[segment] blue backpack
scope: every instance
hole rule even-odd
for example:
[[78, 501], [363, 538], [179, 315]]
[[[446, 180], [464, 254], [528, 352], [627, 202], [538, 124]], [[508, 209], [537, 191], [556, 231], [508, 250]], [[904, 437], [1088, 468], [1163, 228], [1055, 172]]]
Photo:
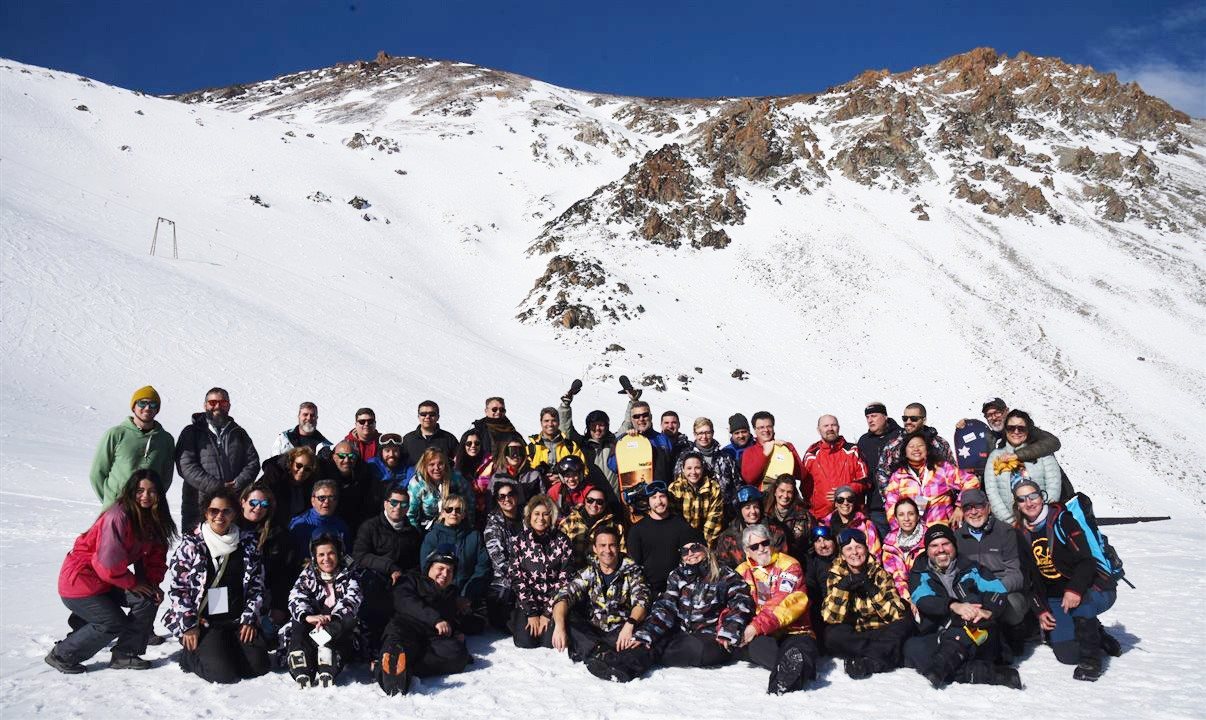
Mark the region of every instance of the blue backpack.
[[[1072, 517], [1083, 530], [1083, 536], [1088, 550], [1096, 562], [1099, 576], [1109, 581], [1112, 588], [1121, 580], [1132, 588], [1136, 587], [1126, 577], [1122, 561], [1108, 539], [1100, 530], [1094, 514], [1091, 499], [1083, 493], [1077, 492], [1065, 503], [1063, 511]], [[1059, 522], [1054, 521], [1049, 524], [1049, 532], [1053, 532], [1056, 539], [1065, 544], [1069, 541]]]

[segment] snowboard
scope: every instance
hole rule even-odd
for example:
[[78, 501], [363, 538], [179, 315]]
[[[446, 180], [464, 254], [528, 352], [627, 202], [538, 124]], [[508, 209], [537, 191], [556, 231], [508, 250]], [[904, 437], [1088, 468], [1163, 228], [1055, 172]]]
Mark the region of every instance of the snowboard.
[[773, 449], [766, 468], [760, 490], [765, 490], [767, 483], [784, 474], [795, 476], [795, 459], [790, 449], [785, 445], [777, 445]]
[[627, 503], [625, 497], [628, 491], [641, 484], [653, 482], [653, 448], [648, 439], [641, 435], [625, 435], [617, 440], [615, 450], [620, 496]]
[[990, 429], [984, 422], [972, 419], [967, 421], [962, 429], [956, 429], [954, 439], [954, 452], [960, 469], [967, 470], [982, 474], [988, 457], [991, 451], [990, 442]]

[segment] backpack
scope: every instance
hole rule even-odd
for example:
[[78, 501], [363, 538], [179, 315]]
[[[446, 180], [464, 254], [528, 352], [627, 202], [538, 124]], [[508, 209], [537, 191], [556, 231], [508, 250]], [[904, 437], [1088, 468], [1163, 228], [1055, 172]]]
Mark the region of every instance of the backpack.
[[[1121, 580], [1131, 587], [1136, 587], [1126, 579], [1122, 560], [1105, 535], [1101, 533], [1094, 513], [1091, 499], [1083, 493], [1077, 491], [1064, 505], [1063, 512], [1071, 516], [1082, 528], [1087, 549], [1094, 559], [1098, 567], [1098, 575], [1109, 581], [1112, 588]], [[1049, 525], [1049, 533], [1053, 533], [1055, 538], [1064, 543], [1069, 541], [1056, 517]]]

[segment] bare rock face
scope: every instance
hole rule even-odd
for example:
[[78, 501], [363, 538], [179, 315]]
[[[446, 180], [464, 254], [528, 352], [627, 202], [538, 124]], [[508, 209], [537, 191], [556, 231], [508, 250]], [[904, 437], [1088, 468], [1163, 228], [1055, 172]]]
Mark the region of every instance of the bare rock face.
[[[772, 170], [793, 160], [791, 141], [785, 141], [776, 128], [773, 103], [769, 100], [740, 100], [728, 106], [713, 120], [708, 121], [700, 130], [700, 161], [731, 175], [753, 180], [765, 179]], [[817, 139], [807, 124], [792, 128], [792, 140], [798, 142]]]

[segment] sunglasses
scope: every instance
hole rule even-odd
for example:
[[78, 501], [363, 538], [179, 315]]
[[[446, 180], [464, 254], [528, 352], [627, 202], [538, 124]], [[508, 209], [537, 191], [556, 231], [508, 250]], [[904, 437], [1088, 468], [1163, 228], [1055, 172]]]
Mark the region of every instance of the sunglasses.
[[1027, 425], [1006, 425], [1005, 428], [1006, 432], [1014, 433], [1013, 432], [1023, 433], [1028, 431]]
[[488, 413], [494, 414], [495, 413], [505, 413], [505, 406], [494, 406], [486, 409]]
[[271, 504], [270, 500], [266, 499], [248, 499], [248, 504], [251, 508], [255, 508], [268, 509]]
[[680, 550], [680, 555], [684, 558], [694, 553], [706, 551], [706, 547], [701, 543], [691, 543], [684, 546]]
[[644, 419], [651, 419], [652, 415], [648, 412], [644, 413], [634, 414], [631, 416], [633, 420]]
[[362, 419], [359, 418], [355, 420], [358, 425], [373, 426], [377, 423], [374, 418], [368, 418]]
[[852, 504], [854, 501], [853, 496], [846, 495], [848, 496], [835, 497], [834, 501], [833, 501], [835, 505], [840, 504]]
[[480, 447], [480, 442], [476, 441], [468, 441], [468, 440], [462, 444], [465, 448], [471, 447]]
[[496, 495], [496, 499], [500, 502], [505, 501], [513, 501], [515, 498], [515, 493], [511, 492], [501, 492]]
[[1015, 496], [1016, 501], [1019, 503], [1027, 502], [1041, 499], [1043, 495], [1039, 492], [1031, 492], [1027, 494]]
[[418, 413], [418, 417], [439, 417], [439, 413], [432, 411], [424, 411]]
[[138, 400], [135, 404], [137, 408], [144, 409], [151, 409], [156, 410], [160, 408], [160, 402], [156, 401], [148, 400], [142, 399], [144, 400]]
[[747, 549], [751, 551], [759, 551], [770, 548], [770, 541], [765, 539], [763, 541], [751, 544], [747, 546]]
[[306, 472], [312, 472], [314, 469], [314, 465], [309, 463], [301, 463], [295, 462], [292, 467], [296, 470], [302, 470]]
[[342, 460], [346, 460], [350, 459], [354, 460], [358, 457], [358, 453], [354, 452], [338, 452], [333, 454], [335, 457]]
[[205, 403], [206, 407], [216, 408], [219, 407], [230, 407], [230, 401], [226, 400], [207, 400]]
[[233, 516], [234, 510], [230, 508], [213, 508], [211, 507], [206, 510], [207, 517], [211, 518], [226, 517]]
[[444, 512], [448, 514], [464, 514], [464, 509], [460, 506], [445, 506], [443, 509]]
[[599, 498], [587, 497], [583, 504], [603, 506], [605, 502], [605, 498]]
[[316, 501], [320, 503], [325, 503], [333, 501], [336, 497], [333, 495], [315, 495], [311, 497]]
[[924, 416], [918, 415], [902, 415], [902, 421], [907, 422], [918, 422], [924, 419]]
[[407, 504], [407, 501], [403, 500], [393, 499], [392, 498], [385, 501], [393, 508], [398, 508]]

